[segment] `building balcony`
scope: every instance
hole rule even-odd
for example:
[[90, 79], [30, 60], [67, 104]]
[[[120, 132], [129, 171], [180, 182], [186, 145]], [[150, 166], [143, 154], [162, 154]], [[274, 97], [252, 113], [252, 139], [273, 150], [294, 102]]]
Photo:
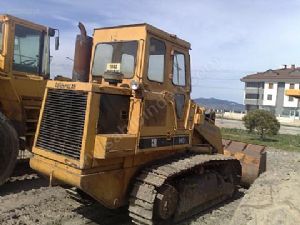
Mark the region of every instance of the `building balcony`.
[[264, 93], [264, 89], [260, 88], [259, 89], [257, 88], [245, 88], [245, 93], [248, 94], [263, 94]]
[[247, 105], [262, 105], [262, 100], [260, 99], [244, 99], [244, 104]]

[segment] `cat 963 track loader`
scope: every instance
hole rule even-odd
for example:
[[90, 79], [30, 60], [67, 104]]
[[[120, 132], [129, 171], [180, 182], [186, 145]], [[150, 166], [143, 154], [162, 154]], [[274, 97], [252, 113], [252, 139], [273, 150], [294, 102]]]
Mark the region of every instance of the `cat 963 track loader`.
[[250, 184], [265, 168], [265, 155], [264, 147], [248, 145], [232, 141], [222, 141], [220, 130], [215, 126], [212, 114], [206, 115], [205, 110], [194, 103], [191, 99], [191, 87], [189, 43], [147, 24], [132, 25], [95, 29], [93, 38], [87, 36], [84, 27], [80, 25], [81, 35], [77, 36], [73, 75], [75, 79], [89, 82], [70, 82], [48, 81], [33, 147], [34, 156], [30, 162], [31, 167], [37, 171], [50, 177], [51, 182], [61, 182], [75, 186], [109, 208], [117, 208], [129, 203], [129, 212], [135, 224], [145, 224], [170, 223], [174, 220], [178, 220], [196, 211], [204, 209], [232, 196], [241, 179]]
[[[31, 150], [42, 101], [46, 85], [46, 81], [50, 75], [50, 38], [55, 36], [56, 30], [45, 26], [40, 25], [9, 15], [0, 15], [0, 186], [10, 177], [16, 163], [19, 151], [22, 151], [26, 149]], [[58, 48], [58, 40], [56, 45]]]

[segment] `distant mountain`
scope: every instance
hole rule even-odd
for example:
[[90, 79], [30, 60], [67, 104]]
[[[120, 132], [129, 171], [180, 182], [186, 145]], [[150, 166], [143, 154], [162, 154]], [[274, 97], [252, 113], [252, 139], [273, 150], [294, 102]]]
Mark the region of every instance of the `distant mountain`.
[[233, 111], [240, 112], [245, 110], [245, 108], [243, 104], [240, 104], [232, 101], [216, 99], [214, 98], [198, 98], [193, 100], [196, 102], [200, 105], [208, 109], [221, 110], [229, 111]]

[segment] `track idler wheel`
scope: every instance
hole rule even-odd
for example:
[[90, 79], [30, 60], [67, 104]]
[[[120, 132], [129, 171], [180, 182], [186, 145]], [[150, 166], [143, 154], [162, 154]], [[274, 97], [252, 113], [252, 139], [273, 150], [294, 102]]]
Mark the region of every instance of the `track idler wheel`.
[[19, 149], [19, 145], [18, 136], [14, 128], [10, 123], [5, 117], [4, 115], [0, 113], [0, 185], [4, 184], [11, 175], [14, 169], [17, 160]]

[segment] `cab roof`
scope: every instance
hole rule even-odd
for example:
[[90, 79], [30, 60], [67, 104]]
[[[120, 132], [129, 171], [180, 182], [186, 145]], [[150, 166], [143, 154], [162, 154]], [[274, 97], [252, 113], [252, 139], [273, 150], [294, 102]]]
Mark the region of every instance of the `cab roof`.
[[18, 22], [16, 23], [24, 24], [28, 24], [34, 27], [36, 27], [42, 30], [47, 30], [47, 27], [46, 26], [35, 23], [28, 20], [23, 19], [7, 14], [0, 14], [0, 20], [4, 21], [7, 20], [12, 20]]
[[155, 35], [171, 42], [173, 42], [186, 48], [189, 49], [191, 48], [191, 44], [188, 42], [184, 40], [179, 38], [175, 35], [168, 33], [164, 31], [149, 24], [145, 23], [138, 23], [140, 24], [135, 24], [123, 25], [107, 27], [97, 28], [94, 29], [94, 32], [98, 30], [118, 29], [123, 28], [133, 28], [133, 27], [145, 29], [147, 32]]

